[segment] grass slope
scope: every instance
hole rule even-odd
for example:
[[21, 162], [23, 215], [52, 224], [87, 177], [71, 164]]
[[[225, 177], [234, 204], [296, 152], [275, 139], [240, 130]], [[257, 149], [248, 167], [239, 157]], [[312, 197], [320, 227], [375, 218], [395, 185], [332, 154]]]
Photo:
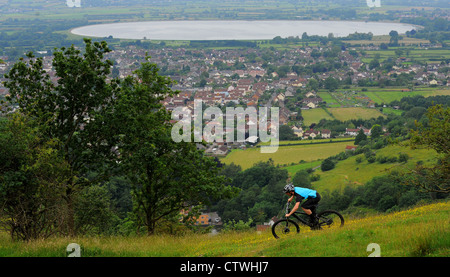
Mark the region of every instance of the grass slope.
[[442, 202], [423, 206], [400, 212], [373, 216], [359, 219], [346, 219], [346, 224], [343, 228], [317, 231], [312, 231], [307, 228], [301, 228], [300, 234], [275, 240], [269, 230], [261, 232], [249, 231], [241, 233], [227, 233], [215, 235], [157, 236], [145, 237], [117, 237], [91, 238], [87, 237], [69, 238], [52, 238], [44, 241], [22, 242], [12, 242], [7, 234], [0, 232], [0, 257], [66, 257], [66, 245], [75, 242], [81, 245], [81, 257], [367, 257], [371, 252], [367, 252], [367, 247], [371, 242], [380, 245], [380, 253], [382, 257], [415, 257], [419, 256], [448, 257], [450, 253], [450, 202]]
[[[320, 191], [327, 189], [331, 190], [342, 189], [348, 185], [360, 185], [365, 183], [374, 177], [388, 174], [392, 170], [402, 170], [406, 167], [413, 167], [418, 161], [422, 161], [425, 164], [430, 164], [436, 162], [437, 154], [434, 150], [422, 149], [417, 149], [413, 150], [406, 146], [396, 145], [391, 145], [375, 151], [377, 156], [394, 157], [398, 157], [400, 153], [406, 153], [409, 157], [407, 164], [397, 163], [385, 163], [381, 164], [377, 162], [369, 163], [363, 154], [352, 156], [345, 160], [340, 161], [336, 164], [335, 168], [329, 171], [322, 172], [320, 168], [313, 173], [320, 175], [320, 180], [313, 183], [314, 188]], [[363, 160], [359, 163], [355, 162], [359, 156]]]

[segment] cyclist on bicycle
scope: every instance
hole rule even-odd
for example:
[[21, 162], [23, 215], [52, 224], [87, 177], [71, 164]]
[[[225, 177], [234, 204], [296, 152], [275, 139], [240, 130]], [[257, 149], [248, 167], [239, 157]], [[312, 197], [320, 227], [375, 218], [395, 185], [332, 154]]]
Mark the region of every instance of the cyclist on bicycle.
[[294, 207], [289, 213], [284, 216], [288, 217], [297, 211], [303, 199], [307, 200], [300, 206], [306, 214], [310, 216], [310, 222], [316, 225], [317, 221], [315, 209], [318, 203], [321, 199], [320, 194], [316, 191], [311, 189], [299, 187], [294, 187], [291, 182], [284, 187], [283, 192], [290, 197], [288, 200], [290, 202], [295, 198], [296, 203]]

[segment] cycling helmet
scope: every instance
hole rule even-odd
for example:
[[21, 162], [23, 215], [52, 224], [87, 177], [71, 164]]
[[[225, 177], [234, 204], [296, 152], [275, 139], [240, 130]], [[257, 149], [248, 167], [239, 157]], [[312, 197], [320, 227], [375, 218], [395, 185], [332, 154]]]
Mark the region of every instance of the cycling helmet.
[[284, 187], [283, 192], [284, 193], [285, 193], [289, 192], [294, 191], [294, 186], [292, 184], [288, 184]]

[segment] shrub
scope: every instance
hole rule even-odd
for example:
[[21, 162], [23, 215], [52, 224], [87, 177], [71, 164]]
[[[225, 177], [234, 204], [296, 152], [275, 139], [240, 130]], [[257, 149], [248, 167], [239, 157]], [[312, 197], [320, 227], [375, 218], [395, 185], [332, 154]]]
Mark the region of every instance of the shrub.
[[326, 159], [322, 162], [321, 166], [321, 170], [324, 171], [328, 171], [334, 168], [335, 167], [335, 163], [330, 159], [328, 159], [330, 158]]

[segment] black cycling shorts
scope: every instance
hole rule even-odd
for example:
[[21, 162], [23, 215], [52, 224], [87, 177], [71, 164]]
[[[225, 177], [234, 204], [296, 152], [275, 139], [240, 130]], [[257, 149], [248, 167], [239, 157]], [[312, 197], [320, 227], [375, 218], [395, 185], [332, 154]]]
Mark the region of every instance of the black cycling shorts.
[[316, 207], [318, 203], [321, 199], [320, 193], [316, 192], [316, 197], [314, 198], [307, 198], [306, 201], [301, 204], [301, 207], [306, 209], [310, 209]]

